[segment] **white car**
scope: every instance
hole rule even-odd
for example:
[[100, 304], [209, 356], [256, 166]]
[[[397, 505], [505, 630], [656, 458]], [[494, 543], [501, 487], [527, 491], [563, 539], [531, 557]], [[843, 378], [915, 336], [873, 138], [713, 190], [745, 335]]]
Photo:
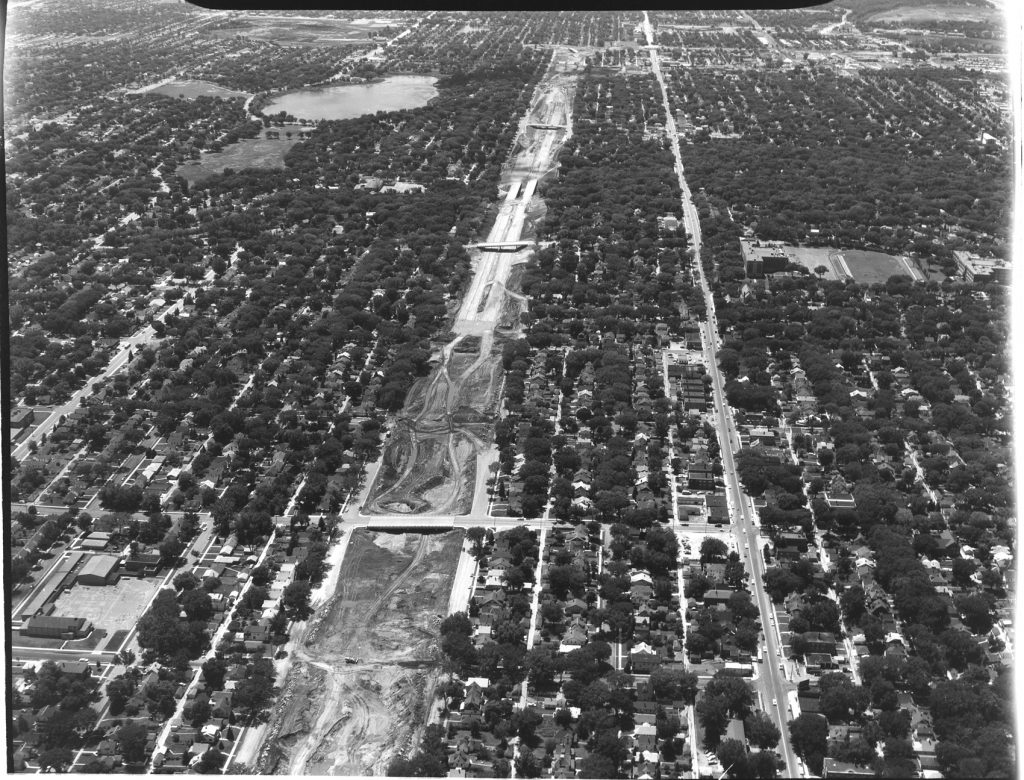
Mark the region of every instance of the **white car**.
[[777, 707], [777, 699], [773, 698], [772, 701], [772, 705], [773, 707]]

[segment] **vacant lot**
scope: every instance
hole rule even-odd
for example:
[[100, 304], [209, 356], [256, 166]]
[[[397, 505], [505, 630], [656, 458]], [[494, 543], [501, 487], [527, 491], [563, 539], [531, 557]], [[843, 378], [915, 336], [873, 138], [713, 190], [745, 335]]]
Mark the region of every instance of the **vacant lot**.
[[228, 89], [208, 81], [194, 80], [186, 80], [173, 82], [159, 86], [149, 91], [151, 93], [186, 99], [193, 99], [199, 96], [210, 96], [222, 98], [243, 97], [248, 97], [249, 93]]
[[339, 576], [336, 592], [312, 618], [301, 641], [296, 644], [293, 663], [269, 726], [257, 768], [262, 773], [291, 774], [382, 775], [393, 756], [410, 745], [424, 724], [440, 672], [438, 631], [442, 615], [446, 614], [464, 535], [461, 530], [440, 534], [388, 534], [360, 529], [353, 531]]
[[137, 578], [123, 578], [113, 585], [101, 586], [76, 585], [61, 595], [55, 603], [54, 614], [87, 618], [98, 628], [103, 628], [109, 633], [133, 628], [143, 613], [144, 608], [159, 587], [159, 581]]

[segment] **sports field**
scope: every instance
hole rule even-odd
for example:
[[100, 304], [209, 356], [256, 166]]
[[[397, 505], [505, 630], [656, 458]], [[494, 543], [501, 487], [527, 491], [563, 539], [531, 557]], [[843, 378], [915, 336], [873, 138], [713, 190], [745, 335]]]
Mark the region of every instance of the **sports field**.
[[785, 245], [785, 251], [795, 261], [817, 274], [817, 269], [824, 268], [821, 277], [825, 279], [841, 280], [851, 278], [858, 282], [867, 284], [884, 283], [893, 275], [909, 276], [917, 281], [923, 279], [921, 272], [899, 257], [876, 251], [838, 249], [830, 247], [810, 247]]
[[875, 251], [855, 250], [843, 250], [839, 253], [841, 259], [849, 269], [856, 281], [864, 284], [885, 283], [892, 275], [900, 275], [909, 276], [916, 281], [920, 278], [920, 274], [899, 257]]

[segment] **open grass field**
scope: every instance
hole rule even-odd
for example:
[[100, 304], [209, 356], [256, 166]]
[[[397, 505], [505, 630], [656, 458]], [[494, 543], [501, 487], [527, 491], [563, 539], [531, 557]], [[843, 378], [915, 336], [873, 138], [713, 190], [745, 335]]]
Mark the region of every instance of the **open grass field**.
[[186, 99], [193, 99], [200, 96], [210, 96], [222, 98], [243, 97], [248, 97], [249, 93], [228, 89], [208, 81], [190, 80], [167, 83], [148, 91], [151, 93]]
[[88, 618], [97, 627], [112, 632], [132, 629], [143, 614], [143, 609], [160, 586], [157, 580], [123, 578], [114, 584], [105, 586], [77, 585], [60, 596], [55, 604], [54, 614]]
[[293, 131], [292, 138], [287, 138], [285, 134], [289, 127], [281, 128], [281, 138], [269, 138], [243, 139], [221, 151], [202, 155], [198, 160], [190, 161], [178, 167], [175, 174], [185, 179], [190, 185], [224, 172], [228, 168], [238, 171], [248, 168], [271, 169], [280, 169], [284, 167], [284, 157], [288, 150], [300, 140], [297, 131]]
[[1001, 12], [993, 8], [981, 6], [935, 4], [919, 6], [901, 6], [872, 15], [865, 21], [877, 23], [883, 22], [908, 23], [926, 21], [967, 21], [980, 22], [991, 21], [997, 18]]
[[211, 35], [221, 38], [232, 38], [240, 36], [262, 40], [285, 46], [321, 46], [335, 44], [371, 43], [370, 33], [381, 34], [391, 25], [398, 25], [396, 21], [385, 19], [364, 19], [344, 20], [323, 18], [298, 20], [293, 18], [279, 22], [261, 15], [255, 18], [239, 18], [234, 24], [209, 31]]

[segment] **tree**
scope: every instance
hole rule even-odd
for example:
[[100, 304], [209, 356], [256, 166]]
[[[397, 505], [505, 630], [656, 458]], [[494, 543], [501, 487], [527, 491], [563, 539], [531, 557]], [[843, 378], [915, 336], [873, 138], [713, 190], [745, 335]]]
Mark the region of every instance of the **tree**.
[[700, 561], [702, 564], [707, 562], [724, 560], [728, 554], [728, 547], [726, 543], [717, 538], [708, 536], [702, 542], [700, 548]]
[[524, 746], [519, 752], [515, 762], [516, 776], [526, 778], [536, 778], [542, 776], [542, 768], [535, 758], [533, 751]]
[[879, 726], [883, 733], [890, 737], [902, 739], [909, 737], [911, 729], [911, 719], [908, 710], [888, 710], [881, 713], [878, 720]]
[[705, 687], [705, 695], [712, 697], [722, 697], [730, 714], [741, 719], [747, 715], [753, 702], [753, 693], [750, 687], [741, 677], [719, 671]]
[[486, 529], [479, 526], [470, 527], [466, 532], [466, 538], [473, 546], [473, 553], [475, 557], [479, 558], [482, 553], [483, 543], [486, 536]]
[[577, 565], [557, 566], [551, 566], [548, 572], [549, 586], [551, 590], [558, 599], [565, 600], [570, 591], [577, 596], [581, 594], [586, 585], [586, 576], [583, 570]]
[[123, 712], [125, 704], [134, 692], [135, 686], [128, 680], [123, 677], [119, 677], [110, 681], [105, 688], [110, 706], [110, 711], [111, 715], [117, 715]]
[[131, 649], [123, 649], [115, 657], [116, 662], [126, 667], [130, 666], [136, 661], [136, 655]]
[[799, 755], [805, 759], [814, 772], [820, 774], [822, 762], [827, 750], [828, 723], [822, 715], [811, 713], [804, 713], [795, 719], [789, 722], [789, 727], [793, 749]]
[[514, 711], [511, 717], [511, 724], [521, 741], [526, 744], [533, 744], [535, 733], [536, 728], [543, 722], [543, 718], [537, 711], [530, 707], [526, 707], [525, 709]]
[[780, 732], [774, 721], [765, 713], [757, 710], [745, 719], [744, 723], [746, 736], [750, 742], [763, 750], [774, 749], [777, 745], [781, 736]]
[[175, 691], [177, 686], [169, 680], [158, 680], [148, 684], [143, 691], [146, 701], [146, 707], [152, 717], [162, 716], [166, 718], [171, 716], [176, 708]]
[[614, 778], [618, 776], [618, 762], [604, 751], [598, 750], [594, 750], [580, 762], [581, 776], [588, 778]]
[[231, 704], [248, 713], [250, 724], [256, 716], [271, 700], [275, 691], [273, 674], [271, 666], [271, 675], [253, 674], [239, 682], [234, 691]]
[[197, 657], [205, 640], [205, 633], [195, 634], [179, 618], [179, 606], [172, 590], [164, 589], [159, 592], [148, 610], [138, 622], [138, 642], [141, 647], [155, 651], [159, 655], [170, 656], [182, 649], [186, 650], [191, 658]]
[[281, 604], [286, 615], [290, 620], [299, 621], [307, 619], [313, 611], [310, 605], [310, 599], [311, 587], [309, 581], [295, 581], [287, 585], [282, 595]]
[[214, 613], [213, 603], [210, 596], [206, 591], [200, 589], [184, 590], [179, 600], [182, 608], [190, 621], [205, 621], [210, 619]]
[[536, 687], [545, 688], [553, 684], [555, 675], [560, 668], [552, 654], [547, 648], [537, 647], [530, 650], [525, 657], [524, 661], [530, 682]]
[[746, 747], [741, 741], [734, 739], [726, 739], [721, 742], [716, 749], [716, 755], [724, 769], [728, 770], [730, 777], [747, 777], [747, 761], [748, 757]]
[[967, 594], [956, 597], [955, 603], [962, 616], [964, 624], [968, 626], [974, 634], [986, 634], [991, 630], [993, 623], [989, 602], [983, 595], [973, 594]]
[[865, 593], [861, 585], [857, 584], [845, 590], [840, 596], [839, 602], [844, 616], [848, 624], [854, 625], [858, 622], [865, 611]]
[[72, 763], [73, 759], [72, 751], [67, 747], [53, 747], [44, 751], [39, 755], [38, 762], [39, 767], [44, 773], [51, 769], [55, 772], [60, 773], [64, 772], [65, 768]]
[[163, 560], [172, 565], [179, 557], [183, 551], [185, 546], [176, 535], [169, 535], [159, 544], [158, 549]]
[[914, 774], [915, 766], [914, 761], [915, 753], [910, 740], [890, 737], [885, 740], [884, 747], [884, 777], [908, 777]]
[[148, 736], [148, 731], [144, 725], [135, 721], [131, 721], [122, 725], [117, 732], [116, 739], [123, 759], [126, 764], [140, 764], [146, 760], [147, 756], [145, 748]]
[[756, 778], [774, 778], [778, 776], [778, 760], [775, 752], [765, 751], [761, 751], [757, 753], [748, 754], [747, 761], [747, 768], [748, 774]]
[[224, 687], [224, 682], [228, 667], [225, 661], [217, 657], [213, 657], [206, 660], [201, 666], [204, 681], [210, 690], [220, 690]]
[[203, 725], [210, 717], [212, 713], [212, 708], [208, 701], [200, 699], [194, 702], [191, 706], [191, 710], [189, 716], [193, 727], [198, 727]]
[[981, 662], [983, 655], [981, 648], [968, 632], [955, 629], [947, 629], [940, 634], [939, 640], [945, 651], [945, 656], [949, 665], [961, 671], [965, 670], [969, 664]]
[[681, 699], [690, 704], [694, 702], [697, 691], [698, 679], [696, 674], [679, 670], [673, 670], [659, 665], [653, 669], [650, 675], [649, 682], [654, 698], [659, 701], [673, 701]]
[[857, 718], [866, 708], [870, 700], [870, 692], [863, 687], [854, 685], [851, 679], [844, 674], [835, 672], [822, 675], [819, 681], [821, 692], [819, 700], [821, 712], [832, 723], [849, 722], [851, 718]]
[[729, 721], [728, 703], [723, 696], [710, 696], [705, 692], [704, 696], [697, 702], [696, 711], [700, 718], [701, 724], [704, 729], [704, 743], [712, 748], [717, 745]]
[[200, 579], [191, 571], [187, 571], [176, 575], [172, 581], [175, 588], [179, 590], [190, 590], [196, 588], [200, 585]]
[[227, 757], [215, 746], [212, 746], [204, 752], [198, 763], [198, 771], [202, 774], [211, 774], [218, 773], [222, 768]]

